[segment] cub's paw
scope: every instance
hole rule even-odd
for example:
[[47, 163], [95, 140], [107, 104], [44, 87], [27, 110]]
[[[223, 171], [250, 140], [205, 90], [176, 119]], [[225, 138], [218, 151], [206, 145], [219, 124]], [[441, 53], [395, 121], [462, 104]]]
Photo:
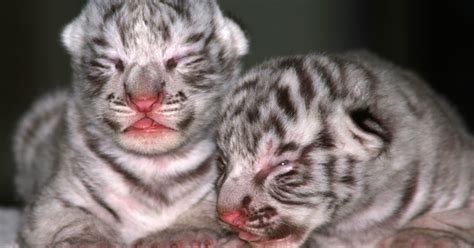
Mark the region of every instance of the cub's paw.
[[410, 228], [402, 230], [392, 237], [386, 240], [379, 244], [378, 248], [471, 248], [472, 246], [462, 239], [454, 234], [448, 232], [435, 230], [431, 229], [417, 228]]
[[220, 240], [218, 235], [214, 232], [209, 230], [186, 231], [182, 231], [168, 232], [164, 233], [160, 233], [147, 237], [136, 242], [133, 247], [136, 248], [210, 248], [219, 247], [218, 244]]

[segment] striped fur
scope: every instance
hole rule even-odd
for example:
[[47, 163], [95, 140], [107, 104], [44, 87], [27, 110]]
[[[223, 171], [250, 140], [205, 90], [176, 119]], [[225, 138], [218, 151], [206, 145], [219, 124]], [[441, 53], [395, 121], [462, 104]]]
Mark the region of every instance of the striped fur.
[[[214, 0], [108, 0], [90, 0], [80, 15], [64, 29], [63, 41], [72, 58], [74, 74], [71, 88], [46, 97], [35, 103], [33, 109], [22, 119], [15, 136], [15, 153], [18, 169], [16, 180], [19, 193], [28, 204], [25, 221], [20, 237], [23, 247], [47, 247], [68, 244], [106, 244], [124, 247], [144, 238], [166, 243], [168, 237], [160, 231], [208, 229], [218, 235], [223, 235], [214, 217], [215, 199], [214, 181], [218, 177], [213, 157], [215, 146], [211, 139], [212, 131], [211, 127], [223, 92], [239, 73], [240, 58], [247, 52], [247, 41], [239, 26], [223, 15]], [[150, 96], [159, 95], [161, 102], [144, 116], [168, 128], [156, 133], [134, 133], [128, 130], [145, 115], [130, 103], [133, 96]]]
[[[297, 247], [305, 242], [310, 247], [373, 247], [384, 238], [394, 234], [416, 218], [457, 209], [472, 219], [462, 227], [471, 232], [456, 233], [459, 243], [468, 247], [474, 243], [474, 217], [473, 213], [474, 143], [453, 109], [424, 83], [411, 73], [396, 67], [366, 52], [349, 54], [296, 56], [273, 59], [253, 69], [236, 84], [227, 97], [222, 111], [217, 140], [220, 156], [218, 160], [223, 172], [219, 180], [218, 212], [223, 216], [240, 216], [229, 222], [242, 238], [252, 241], [256, 247]], [[452, 219], [452, 226], [459, 225]]]

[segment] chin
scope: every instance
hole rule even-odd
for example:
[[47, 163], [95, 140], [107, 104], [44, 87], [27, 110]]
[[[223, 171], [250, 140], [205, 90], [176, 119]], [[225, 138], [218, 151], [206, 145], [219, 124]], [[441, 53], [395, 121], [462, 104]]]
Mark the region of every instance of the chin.
[[183, 136], [179, 133], [173, 130], [163, 130], [154, 132], [132, 131], [128, 131], [120, 134], [117, 141], [120, 146], [124, 149], [136, 153], [146, 155], [157, 155], [171, 151], [179, 147], [183, 144], [185, 140]]

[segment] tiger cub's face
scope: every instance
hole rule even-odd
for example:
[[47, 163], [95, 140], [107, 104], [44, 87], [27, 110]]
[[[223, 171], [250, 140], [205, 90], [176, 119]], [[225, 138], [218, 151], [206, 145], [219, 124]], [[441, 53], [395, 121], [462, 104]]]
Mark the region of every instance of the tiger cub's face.
[[117, 0], [105, 1], [91, 0], [77, 19], [67, 26], [63, 34], [63, 40], [72, 57], [74, 72], [74, 96], [82, 117], [86, 117], [81, 122], [88, 128], [92, 127], [101, 134], [99, 138], [110, 139], [125, 150], [142, 154], [157, 154], [177, 148], [197, 135], [214, 120], [216, 103], [221, 97], [225, 84], [232, 80], [238, 72], [240, 57], [246, 53], [247, 41], [242, 31], [234, 22], [223, 16], [214, 0], [193, 1], [189, 0], [139, 1]]
[[279, 58], [266, 63], [250, 72], [239, 82], [226, 99], [218, 130], [219, 163], [223, 172], [218, 182], [219, 196], [217, 209], [220, 219], [240, 234], [240, 238], [261, 245], [267, 246], [284, 244], [284, 247], [302, 244], [310, 232], [332, 222], [339, 216], [343, 216], [364, 192], [364, 180], [370, 180], [367, 173], [372, 169], [370, 163], [384, 147], [386, 134], [383, 127], [369, 111], [371, 102], [369, 92], [373, 77], [362, 66], [340, 58], [321, 56]]

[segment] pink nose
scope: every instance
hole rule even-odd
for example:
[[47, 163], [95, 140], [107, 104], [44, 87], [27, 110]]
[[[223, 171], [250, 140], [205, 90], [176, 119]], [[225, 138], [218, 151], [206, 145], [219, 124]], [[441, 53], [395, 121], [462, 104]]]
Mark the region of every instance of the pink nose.
[[159, 98], [160, 97], [154, 96], [138, 96], [136, 97], [131, 97], [130, 100], [139, 112], [148, 112], [152, 111], [154, 107], [158, 104]]
[[235, 211], [231, 212], [227, 212], [219, 213], [219, 218], [224, 222], [231, 225], [236, 226], [240, 226], [245, 224], [246, 220], [246, 214], [242, 211]]

